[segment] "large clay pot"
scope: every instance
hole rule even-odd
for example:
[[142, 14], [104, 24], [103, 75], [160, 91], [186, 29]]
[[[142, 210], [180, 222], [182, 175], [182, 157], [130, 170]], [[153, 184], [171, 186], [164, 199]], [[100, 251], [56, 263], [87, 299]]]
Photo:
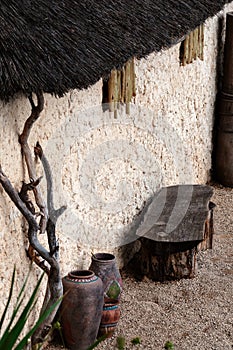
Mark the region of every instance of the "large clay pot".
[[90, 268], [95, 274], [101, 278], [103, 282], [104, 296], [104, 302], [103, 313], [101, 321], [98, 335], [100, 336], [104, 334], [110, 337], [113, 333], [116, 327], [120, 317], [120, 307], [119, 303], [121, 295], [122, 289], [122, 281], [120, 273], [116, 263], [116, 260], [114, 255], [106, 253], [98, 253], [92, 256], [92, 260]]
[[119, 301], [121, 296], [122, 288], [122, 279], [119, 270], [117, 266], [115, 257], [113, 254], [105, 253], [97, 253], [92, 256], [92, 261], [89, 269], [93, 271], [96, 275], [100, 277], [103, 282], [104, 296], [104, 302], [110, 303]]
[[61, 323], [65, 341], [68, 347], [73, 350], [86, 350], [96, 340], [101, 320], [104, 300], [103, 295], [103, 285], [102, 280], [91, 271], [89, 270], [78, 270], [70, 272], [66, 277], [63, 278], [64, 298], [61, 307]]

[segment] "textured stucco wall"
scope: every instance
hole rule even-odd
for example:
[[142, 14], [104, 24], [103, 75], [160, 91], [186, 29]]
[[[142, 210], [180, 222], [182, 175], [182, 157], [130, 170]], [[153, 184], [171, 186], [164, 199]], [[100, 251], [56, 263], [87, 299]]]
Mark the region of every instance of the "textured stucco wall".
[[[118, 247], [133, 240], [138, 215], [146, 202], [159, 187], [180, 183], [207, 183], [211, 167], [212, 136], [214, 108], [216, 93], [216, 76], [217, 68], [219, 18], [224, 15], [222, 11], [219, 15], [207, 21], [205, 27], [204, 61], [198, 60], [184, 67], [179, 64], [179, 44], [168, 50], [157, 54], [152, 54], [146, 58], [136, 62], [136, 76], [137, 94], [129, 115], [125, 115], [125, 107], [120, 108], [116, 117], [101, 107], [102, 85], [101, 81], [86, 91], [74, 91], [59, 99], [46, 95], [46, 103], [40, 119], [32, 130], [30, 141], [32, 147], [38, 139], [45, 150], [53, 170], [55, 190], [55, 205], [67, 204], [68, 208], [58, 222], [58, 234], [60, 245], [61, 266], [63, 275], [72, 269], [89, 267], [91, 252], [100, 251], [113, 251], [118, 255], [120, 263], [121, 251]], [[19, 212], [12, 204], [0, 186], [0, 289], [1, 311], [6, 302], [6, 296], [14, 263], [18, 271], [17, 287], [18, 289], [27, 271], [29, 262], [25, 254], [26, 240], [25, 224]], [[25, 120], [30, 113], [30, 106], [25, 97], [19, 97], [7, 104], [1, 103], [0, 157], [2, 168], [18, 190], [23, 179], [28, 180], [23, 169], [20, 148], [17, 141]], [[233, 9], [233, 2], [225, 8], [225, 12]], [[38, 165], [38, 176], [43, 173], [40, 165]], [[39, 274], [38, 269], [34, 268], [33, 275]], [[36, 278], [32, 279], [31, 289]], [[44, 179], [41, 186], [45, 187]], [[44, 237], [39, 238], [44, 241]]]

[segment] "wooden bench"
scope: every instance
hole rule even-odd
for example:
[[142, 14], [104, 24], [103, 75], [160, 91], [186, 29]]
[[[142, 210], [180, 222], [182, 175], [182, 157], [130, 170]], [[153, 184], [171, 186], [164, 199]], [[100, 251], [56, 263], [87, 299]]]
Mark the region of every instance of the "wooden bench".
[[194, 277], [197, 267], [197, 253], [201, 250], [212, 248], [213, 234], [213, 209], [215, 205], [210, 201], [213, 191], [210, 186], [202, 185], [181, 185], [162, 188], [154, 197], [152, 201], [147, 208], [142, 221], [136, 232], [137, 237], [141, 244], [141, 248], [134, 256], [127, 267], [140, 279], [145, 276], [156, 281], [160, 281]]

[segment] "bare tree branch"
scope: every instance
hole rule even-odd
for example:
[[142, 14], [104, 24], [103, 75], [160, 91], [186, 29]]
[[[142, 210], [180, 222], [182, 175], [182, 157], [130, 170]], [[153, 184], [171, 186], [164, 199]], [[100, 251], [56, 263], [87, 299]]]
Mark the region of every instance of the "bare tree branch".
[[[16, 191], [0, 167], [0, 182], [4, 189], [18, 209], [19, 209], [29, 224], [28, 231], [28, 237], [30, 245], [28, 253], [40, 267], [44, 269], [48, 275], [48, 281], [47, 290], [43, 305], [41, 310], [46, 310], [58, 300], [63, 295], [63, 288], [60, 273], [58, 249], [59, 251], [58, 243], [56, 239], [55, 227], [58, 217], [65, 209], [62, 208], [56, 211], [53, 205], [53, 190], [51, 170], [46, 159], [49, 175], [45, 170], [46, 175], [48, 194], [48, 198], [50, 217], [48, 220], [47, 209], [40, 192], [39, 185], [41, 178], [37, 179], [35, 168], [31, 152], [28, 143], [30, 132], [35, 122], [39, 117], [44, 105], [43, 93], [37, 93], [37, 104], [36, 106], [31, 95], [29, 99], [32, 109], [30, 117], [26, 120], [22, 134], [19, 137], [19, 142], [21, 146], [21, 150], [27, 165], [28, 173], [30, 180], [29, 185], [24, 182], [19, 195]], [[40, 343], [51, 327], [52, 322], [59, 306], [59, 304], [55, 309], [41, 325], [32, 336], [32, 344]], [[38, 232], [43, 233], [47, 230], [47, 234], [50, 252], [46, 250], [40, 243], [37, 236]], [[33, 190], [36, 203], [40, 210], [40, 222], [38, 225], [36, 218], [37, 217], [33, 203], [29, 200], [28, 191]], [[41, 262], [39, 257], [43, 258], [51, 266], [47, 268], [43, 260]], [[34, 255], [32, 248], [36, 250]], [[51, 187], [52, 192], [49, 191]]]
[[[28, 209], [35, 217], [37, 216], [33, 202], [31, 201], [29, 197], [28, 192], [34, 190], [34, 189], [40, 182], [42, 178], [42, 176], [35, 181], [31, 181], [31, 182], [27, 184], [23, 182], [21, 189], [19, 193], [19, 196], [21, 199], [25, 204]], [[27, 255], [31, 261], [38, 265], [48, 276], [50, 269], [45, 263], [45, 260], [40, 257], [40, 256], [30, 244], [29, 245], [29, 246], [27, 250], [26, 249]]]
[[55, 254], [55, 257], [58, 258], [58, 253], [59, 247], [55, 232], [56, 226], [57, 221], [60, 215], [66, 210], [66, 206], [63, 206], [56, 210], [54, 207], [54, 201], [53, 196], [54, 192], [53, 187], [52, 173], [49, 162], [48, 161], [39, 142], [38, 141], [34, 150], [35, 155], [39, 157], [42, 163], [45, 172], [47, 187], [47, 196], [48, 216], [47, 229], [48, 241], [50, 250], [50, 254], [53, 255]]
[[35, 155], [39, 157], [42, 163], [45, 173], [47, 185], [47, 203], [49, 216], [52, 221], [56, 223], [57, 220], [62, 213], [66, 210], [66, 206], [62, 206], [62, 207], [56, 210], [55, 211], [54, 204], [54, 198], [53, 200], [54, 192], [52, 176], [52, 172], [48, 161], [39, 142], [38, 141], [34, 149], [34, 151]]
[[43, 260], [40, 256], [30, 244], [27, 250], [26, 251], [27, 256], [29, 257], [32, 262], [33, 262], [38, 266], [48, 275], [49, 275], [50, 269], [46, 264], [44, 258]]
[[39, 226], [34, 216], [27, 207], [25, 203], [20, 198], [18, 193], [14, 188], [9, 180], [0, 167], [0, 182], [5, 191], [16, 206], [20, 211], [27, 221], [29, 226], [28, 234], [28, 238], [30, 243], [35, 250], [39, 253], [41, 257], [48, 261], [51, 266], [53, 265], [53, 266], [57, 265], [57, 264], [56, 260], [52, 258], [49, 252], [42, 246], [38, 240], [37, 235], [38, 229], [39, 231]]
[[[38, 240], [37, 235], [38, 230], [39, 232], [39, 226], [34, 216], [24, 203], [19, 196], [18, 192], [16, 191], [7, 177], [3, 172], [0, 165], [0, 182], [3, 188], [13, 202], [20, 211], [27, 221], [29, 226], [28, 231], [28, 237], [30, 244], [42, 258], [46, 260], [50, 264], [50, 268], [48, 282], [49, 287], [50, 291], [50, 297], [47, 303], [45, 308], [48, 309], [52, 305], [62, 296], [63, 292], [63, 288], [60, 274], [60, 270], [58, 261], [42, 246]], [[34, 334], [32, 338], [32, 344], [36, 344], [42, 341], [45, 333], [51, 328], [51, 324], [58, 309], [59, 304], [55, 309], [42, 324], [37, 330]]]
[[[31, 104], [32, 109], [30, 117], [26, 120], [22, 134], [19, 137], [19, 142], [21, 146], [22, 153], [25, 159], [27, 166], [29, 177], [31, 181], [36, 181], [36, 173], [35, 168], [30, 149], [28, 144], [28, 140], [32, 127], [35, 122], [39, 117], [44, 105], [44, 100], [43, 93], [41, 92], [36, 94], [37, 98], [37, 104], [36, 106], [33, 100], [32, 95], [29, 96], [29, 100]], [[47, 209], [42, 197], [41, 192], [39, 186], [36, 186], [33, 190], [37, 206], [39, 207], [41, 213], [40, 226], [40, 233], [44, 233], [46, 229], [47, 221]]]
[[35, 181], [31, 180], [31, 182], [27, 184], [23, 181], [21, 189], [19, 193], [19, 196], [26, 205], [27, 207], [31, 212], [31, 213], [35, 215], [36, 213], [34, 205], [30, 199], [28, 193], [30, 191], [34, 190], [35, 188], [40, 182], [42, 178], [42, 176]]
[[[56, 224], [59, 217], [65, 210], [67, 206], [63, 206], [55, 211], [54, 204], [53, 193], [54, 195], [53, 184], [52, 173], [49, 162], [45, 156], [41, 146], [38, 141], [34, 150], [35, 155], [40, 158], [43, 166], [46, 178], [47, 188], [47, 200], [48, 214], [47, 229], [46, 227], [50, 254], [53, 256], [59, 261], [59, 246], [58, 241], [56, 237]], [[47, 287], [43, 305], [41, 310], [41, 314], [47, 308], [50, 302], [49, 301], [51, 297], [50, 292], [51, 292], [50, 283], [48, 279], [48, 283]]]

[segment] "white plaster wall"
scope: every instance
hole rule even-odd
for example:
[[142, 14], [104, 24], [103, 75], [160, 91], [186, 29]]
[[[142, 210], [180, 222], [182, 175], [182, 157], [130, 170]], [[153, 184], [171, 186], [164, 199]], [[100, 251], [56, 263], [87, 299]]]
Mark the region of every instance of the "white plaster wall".
[[[25, 250], [28, 246], [27, 235], [27, 226], [21, 215], [8, 198], [0, 185], [0, 289], [0, 315], [6, 305], [14, 264], [16, 268], [17, 277], [15, 287], [14, 297], [16, 297], [29, 270], [30, 262], [26, 255]], [[22, 131], [25, 120], [30, 114], [30, 105], [26, 98], [20, 96], [7, 104], [0, 102], [1, 109], [0, 120], [1, 125], [0, 134], [1, 145], [0, 152], [0, 163], [4, 172], [9, 178], [17, 190], [20, 190], [22, 180], [28, 181], [28, 177], [22, 162], [20, 147], [18, 143], [18, 136]], [[38, 139], [45, 150], [48, 139], [54, 134], [59, 125], [63, 123], [64, 118], [72, 113], [72, 109], [80, 108], [85, 104], [89, 103], [91, 105], [100, 104], [101, 98], [102, 83], [101, 81], [87, 91], [71, 92], [65, 98], [57, 99], [45, 94], [45, 108], [41, 115], [40, 119], [35, 125], [31, 133], [29, 142], [32, 149]], [[62, 264], [62, 275], [73, 268], [82, 267], [82, 260], [85, 260], [86, 252], [83, 248], [79, 248], [75, 242], [70, 243], [68, 238], [60, 232], [57, 233], [60, 240]], [[32, 291], [41, 272], [35, 265], [30, 276], [27, 295]], [[39, 310], [42, 302], [42, 295], [45, 290], [45, 278], [44, 283], [41, 289], [41, 295], [35, 311]], [[38, 176], [42, 175], [44, 170], [38, 165]], [[35, 312], [29, 321], [30, 325], [34, 320], [38, 312]], [[39, 236], [41, 243], [46, 244], [46, 237]]]
[[[168, 50], [136, 62], [136, 77], [137, 93], [134, 104], [130, 106], [130, 115], [126, 115], [124, 106], [118, 109], [117, 118], [108, 111], [104, 112], [101, 105], [102, 93], [102, 81], [85, 91], [73, 91], [60, 100], [45, 94], [45, 108], [31, 133], [30, 142], [31, 147], [39, 140], [50, 162], [54, 177], [55, 195], [55, 206], [66, 204], [68, 208], [58, 222], [57, 231], [59, 238], [62, 276], [72, 269], [89, 267], [92, 252], [101, 251], [115, 251], [121, 264], [121, 254], [120, 246], [133, 240], [138, 215], [146, 202], [160, 187], [181, 183], [204, 183], [208, 180], [211, 164], [213, 118], [216, 90], [216, 69], [218, 16], [205, 22], [205, 37], [204, 61], [198, 60], [184, 67], [179, 64], [179, 44]], [[16, 290], [18, 290], [28, 269], [29, 261], [25, 254], [26, 241], [26, 226], [20, 215], [0, 186], [0, 290], [0, 313], [6, 302], [13, 265], [16, 264], [18, 276]], [[18, 135], [22, 130], [24, 122], [30, 112], [30, 105], [25, 98], [20, 96], [7, 104], [1, 103], [0, 160], [3, 169], [18, 190], [22, 180], [28, 180], [23, 169], [20, 148], [18, 144]], [[35, 266], [31, 285], [32, 289], [39, 271]], [[220, 15], [233, 9], [233, 2]], [[38, 165], [38, 177], [43, 173], [42, 167]], [[45, 179], [41, 186], [45, 189]], [[45, 241], [45, 237], [40, 237], [41, 241]]]

